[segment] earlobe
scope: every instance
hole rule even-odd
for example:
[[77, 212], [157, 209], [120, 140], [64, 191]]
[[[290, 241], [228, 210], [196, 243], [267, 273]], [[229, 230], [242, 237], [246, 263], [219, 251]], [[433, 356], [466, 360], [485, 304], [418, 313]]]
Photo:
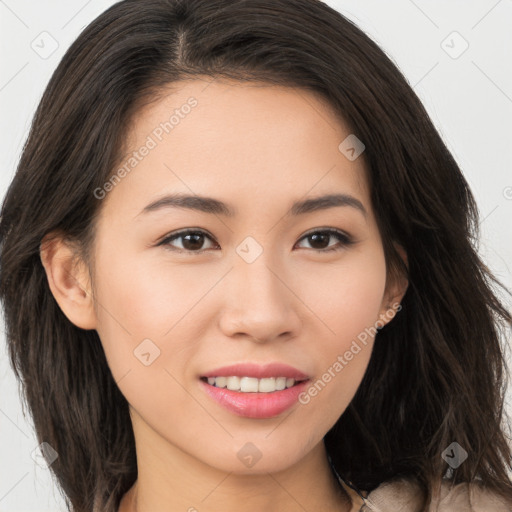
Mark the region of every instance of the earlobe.
[[59, 306], [68, 319], [79, 328], [90, 330], [96, 328], [96, 318], [90, 281], [86, 266], [81, 260], [77, 260], [75, 251], [62, 237], [54, 234], [44, 238], [40, 246], [40, 255], [42, 264], [45, 270], [50, 289]]

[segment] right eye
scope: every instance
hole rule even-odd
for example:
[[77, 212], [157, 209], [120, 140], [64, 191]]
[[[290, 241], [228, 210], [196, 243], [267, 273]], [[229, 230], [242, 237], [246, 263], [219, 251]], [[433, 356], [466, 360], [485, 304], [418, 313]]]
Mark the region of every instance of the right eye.
[[[213, 238], [203, 230], [191, 230], [189, 229], [170, 234], [157, 245], [164, 246], [169, 249], [174, 251], [192, 253], [199, 253], [211, 248], [213, 247], [203, 248], [205, 239], [213, 240]], [[181, 247], [175, 247], [170, 243], [180, 239], [182, 240]]]

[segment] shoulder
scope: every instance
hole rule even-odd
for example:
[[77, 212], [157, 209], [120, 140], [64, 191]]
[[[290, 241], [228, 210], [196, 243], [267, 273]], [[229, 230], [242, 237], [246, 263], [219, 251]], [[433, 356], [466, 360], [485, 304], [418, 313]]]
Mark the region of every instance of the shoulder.
[[[487, 489], [477, 482], [453, 484], [447, 480], [442, 480], [440, 494], [429, 508], [427, 512], [512, 512], [512, 504], [508, 504], [501, 498]], [[366, 496], [359, 512], [423, 512], [423, 494], [419, 485], [414, 479], [403, 477], [384, 482]]]
[[467, 483], [461, 483], [453, 485], [448, 482], [443, 482], [441, 491], [439, 512], [446, 512], [462, 510], [478, 512], [512, 512], [512, 503], [506, 503], [504, 499], [493, 493], [478, 482]]

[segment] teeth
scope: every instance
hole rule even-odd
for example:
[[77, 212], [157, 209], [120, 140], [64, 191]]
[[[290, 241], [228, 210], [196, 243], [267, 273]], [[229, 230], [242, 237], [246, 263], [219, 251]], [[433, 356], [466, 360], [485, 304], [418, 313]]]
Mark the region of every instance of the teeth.
[[234, 376], [230, 376], [232, 377], [227, 377], [227, 389], [235, 391], [240, 390], [240, 377]]
[[216, 377], [218, 378], [214, 378], [214, 385], [216, 385], [218, 387], [223, 388], [227, 386], [227, 378], [225, 377]]
[[266, 392], [266, 393], [275, 391], [277, 389], [276, 386], [276, 379], [274, 378], [263, 378], [259, 380], [258, 389], [259, 392]]
[[280, 377], [276, 378], [276, 389], [278, 390], [282, 390], [286, 388], [287, 379], [284, 377]]
[[230, 377], [208, 377], [207, 381], [210, 385], [221, 388], [226, 388], [233, 391], [248, 392], [254, 392], [269, 393], [282, 390], [292, 387], [296, 382], [294, 378], [278, 377], [264, 378], [260, 379], [249, 377], [228, 376]]
[[242, 377], [240, 380], [240, 390], [243, 392], [258, 392], [259, 385], [258, 380], [257, 378], [246, 377]]

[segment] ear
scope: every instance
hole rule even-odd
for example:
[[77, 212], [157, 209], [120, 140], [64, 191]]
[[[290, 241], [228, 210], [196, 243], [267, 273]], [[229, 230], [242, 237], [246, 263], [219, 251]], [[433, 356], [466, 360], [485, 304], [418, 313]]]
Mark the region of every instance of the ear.
[[96, 317], [89, 273], [84, 262], [76, 256], [76, 252], [63, 236], [53, 233], [45, 237], [40, 245], [40, 257], [47, 276], [50, 289], [59, 306], [68, 319], [77, 327], [87, 330], [96, 329]]
[[[394, 273], [387, 276], [386, 288], [381, 307], [378, 324], [381, 328], [392, 320], [396, 314], [401, 308], [401, 302], [406, 292], [409, 283], [407, 275], [403, 273], [398, 274]], [[408, 269], [408, 261], [407, 254], [403, 247], [397, 244], [394, 244], [395, 248], [404, 262], [407, 269]]]

